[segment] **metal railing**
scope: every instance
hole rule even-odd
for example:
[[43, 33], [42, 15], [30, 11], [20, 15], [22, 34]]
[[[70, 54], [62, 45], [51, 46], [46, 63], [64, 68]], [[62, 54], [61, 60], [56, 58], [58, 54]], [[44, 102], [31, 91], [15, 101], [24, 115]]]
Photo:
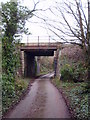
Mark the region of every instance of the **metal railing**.
[[51, 36], [27, 36], [27, 44], [32, 43], [37, 43], [39, 45], [41, 43], [50, 43], [51, 38], [49, 37]]
[[52, 36], [36, 36], [28, 35], [24, 37], [23, 37], [21, 42], [23, 47], [23, 45], [32, 46], [45, 46], [43, 45], [47, 46], [45, 45], [49, 46], [52, 46], [59, 45], [60, 41], [59, 43], [60, 39], [58, 37]]
[[57, 43], [57, 37], [55, 40], [53, 37], [49, 36], [37, 36], [27, 35], [27, 37], [22, 39], [24, 40], [24, 43], [28, 45], [28, 44], [32, 44], [33, 43], [38, 44], [39, 47], [40, 43], [42, 44], [46, 43], [50, 44], [51, 43]]

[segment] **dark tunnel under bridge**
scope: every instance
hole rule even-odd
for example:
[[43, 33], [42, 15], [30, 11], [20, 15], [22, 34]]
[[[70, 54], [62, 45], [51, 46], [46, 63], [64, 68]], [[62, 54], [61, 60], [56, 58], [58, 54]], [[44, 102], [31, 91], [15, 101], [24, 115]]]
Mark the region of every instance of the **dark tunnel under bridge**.
[[[42, 45], [40, 46], [36, 45], [22, 46], [20, 47], [21, 53], [21, 59], [22, 69], [22, 73], [24, 77], [35, 77], [37, 72], [36, 68], [36, 64], [39, 64], [35, 62], [39, 62], [37, 61], [36, 61], [35, 57], [38, 56], [55, 56], [56, 60], [55, 58], [54, 60], [56, 64], [53, 65], [55, 65], [54, 70], [56, 75], [57, 68], [58, 56], [58, 49], [56, 44], [51, 44], [50, 46], [46, 45]], [[56, 55], [55, 53], [56, 51]]]

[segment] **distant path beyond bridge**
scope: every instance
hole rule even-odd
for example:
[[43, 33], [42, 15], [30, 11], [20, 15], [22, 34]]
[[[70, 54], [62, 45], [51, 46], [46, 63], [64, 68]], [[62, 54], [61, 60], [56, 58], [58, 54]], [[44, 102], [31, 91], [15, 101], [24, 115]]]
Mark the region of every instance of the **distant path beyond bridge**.
[[50, 81], [50, 76], [54, 75], [50, 73], [50, 74], [45, 75], [40, 77], [41, 78], [36, 79], [36, 80], [32, 85], [31, 89], [24, 99], [20, 101], [20, 103], [5, 117], [10, 118], [70, 118], [70, 115], [67, 107], [63, 99], [61, 94], [59, 92], [53, 85]]

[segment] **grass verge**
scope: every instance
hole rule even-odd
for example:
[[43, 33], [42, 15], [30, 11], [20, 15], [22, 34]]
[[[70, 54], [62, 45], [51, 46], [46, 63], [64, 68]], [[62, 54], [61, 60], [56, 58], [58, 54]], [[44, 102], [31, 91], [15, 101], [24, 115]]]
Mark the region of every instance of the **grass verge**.
[[15, 94], [13, 97], [9, 97], [8, 95], [4, 96], [2, 96], [2, 102], [3, 100], [2, 109], [3, 116], [7, 114], [8, 111], [14, 107], [14, 105], [16, 105], [25, 94], [28, 88], [30, 83], [30, 79], [25, 79], [27, 78], [23, 79], [20, 78], [16, 80], [15, 83], [15, 92], [14, 90]]
[[63, 82], [56, 78], [57, 79], [53, 79], [52, 81], [55, 86], [59, 89], [63, 96], [68, 106], [70, 111], [74, 118], [81, 119], [85, 119], [89, 118], [89, 108], [88, 110], [89, 105], [88, 100], [89, 102], [88, 94], [89, 96], [90, 91], [86, 89], [87, 83], [83, 82], [81, 83], [67, 82]]

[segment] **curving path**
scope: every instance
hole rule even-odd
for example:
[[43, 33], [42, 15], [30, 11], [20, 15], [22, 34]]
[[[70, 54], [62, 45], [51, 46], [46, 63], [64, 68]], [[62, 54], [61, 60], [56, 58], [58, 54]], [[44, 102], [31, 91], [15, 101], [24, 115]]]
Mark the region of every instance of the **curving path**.
[[27, 95], [26, 95], [24, 99], [20, 101], [20, 103], [5, 117], [10, 118], [70, 118], [70, 115], [67, 107], [62, 96], [59, 92], [53, 85], [50, 81], [50, 76], [51, 78], [52, 74], [48, 74], [46, 75], [45, 75], [37, 79], [36, 80], [32, 85], [31, 89]]

